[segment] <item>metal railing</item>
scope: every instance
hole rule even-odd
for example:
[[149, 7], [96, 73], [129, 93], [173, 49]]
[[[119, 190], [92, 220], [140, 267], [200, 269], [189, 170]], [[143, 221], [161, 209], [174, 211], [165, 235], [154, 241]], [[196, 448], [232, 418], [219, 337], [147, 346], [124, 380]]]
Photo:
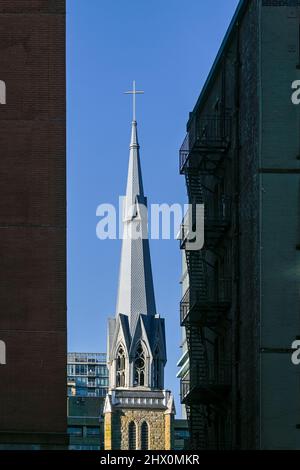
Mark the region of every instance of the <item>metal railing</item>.
[[222, 387], [222, 386], [226, 387], [230, 386], [231, 382], [231, 363], [228, 361], [220, 361], [216, 362], [212, 361], [206, 361], [205, 363], [196, 365], [191, 367], [191, 368], [185, 375], [181, 380], [181, 402], [185, 399], [194, 388], [204, 387], [205, 388]]
[[187, 133], [181, 146], [179, 152], [179, 163], [180, 171], [182, 171], [189, 157], [190, 151], [189, 137], [189, 133]]
[[95, 388], [96, 387], [96, 383], [94, 382], [88, 382], [87, 387], [90, 388]]
[[87, 375], [91, 377], [96, 377], [96, 371], [94, 371], [88, 370]]
[[217, 145], [221, 145], [229, 141], [230, 136], [231, 132], [231, 119], [229, 116], [223, 117], [208, 116], [204, 116], [199, 118], [196, 117], [192, 123], [189, 134], [190, 136], [189, 142], [191, 147], [196, 143], [210, 144]]
[[182, 172], [190, 156], [191, 151], [196, 147], [200, 149], [205, 148], [207, 152], [210, 148], [213, 150], [227, 146], [230, 141], [232, 123], [231, 125], [231, 116], [220, 117], [212, 116], [197, 117], [194, 118], [181, 146], [179, 153], [179, 160], [180, 172]]
[[106, 364], [107, 357], [106, 359], [106, 353], [84, 353], [71, 352], [73, 353], [68, 353], [68, 362], [69, 364], [74, 363], [81, 363], [85, 364], [85, 363]]
[[181, 323], [183, 323], [186, 318], [189, 314], [192, 309], [198, 306], [203, 308], [205, 304], [229, 303], [231, 299], [231, 291], [232, 285], [231, 278], [224, 278], [217, 280], [214, 278], [206, 277], [202, 287], [198, 289], [191, 287], [188, 288], [181, 300], [180, 305], [180, 315]]
[[[206, 226], [208, 228], [215, 227], [213, 228], [223, 227], [229, 224], [231, 216], [231, 202], [229, 198], [224, 195], [219, 202], [212, 205], [204, 204], [204, 230]], [[193, 220], [192, 216], [190, 214], [190, 210], [188, 210], [183, 219], [182, 223], [180, 227], [180, 234], [179, 238], [180, 244], [180, 248], [184, 249], [186, 241], [191, 241], [192, 236], [195, 235], [195, 231], [196, 227]]]

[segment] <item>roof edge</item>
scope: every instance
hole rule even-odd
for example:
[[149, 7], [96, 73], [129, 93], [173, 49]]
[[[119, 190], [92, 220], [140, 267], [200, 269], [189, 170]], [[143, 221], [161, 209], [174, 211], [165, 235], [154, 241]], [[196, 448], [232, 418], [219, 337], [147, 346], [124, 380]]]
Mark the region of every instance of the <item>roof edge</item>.
[[245, 12], [250, 3], [251, 0], [240, 0], [239, 4], [238, 4], [233, 17], [226, 32], [216, 57], [211, 68], [207, 78], [203, 86], [200, 94], [194, 107], [192, 112], [190, 114], [187, 124], [187, 128], [188, 128], [193, 117], [198, 108], [199, 108], [207, 93], [212, 81], [214, 78], [221, 64], [221, 60], [225, 52], [228, 48], [231, 42], [232, 37], [234, 33], [234, 29], [237, 23], [242, 19]]

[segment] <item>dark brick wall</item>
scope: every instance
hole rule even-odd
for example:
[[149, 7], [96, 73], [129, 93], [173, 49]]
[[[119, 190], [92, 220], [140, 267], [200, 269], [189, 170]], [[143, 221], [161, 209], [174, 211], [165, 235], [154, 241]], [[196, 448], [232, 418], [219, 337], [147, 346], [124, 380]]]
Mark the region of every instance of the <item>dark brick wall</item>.
[[240, 273], [238, 282], [240, 291], [239, 302], [240, 313], [239, 326], [239, 377], [240, 409], [241, 445], [242, 449], [253, 449], [259, 446], [258, 426], [259, 422], [259, 391], [257, 381], [259, 371], [258, 364], [259, 306], [259, 257], [260, 253], [259, 236], [259, 179], [258, 172], [259, 132], [258, 59], [259, 55], [258, 36], [258, 13], [257, 2], [252, 2], [241, 24], [240, 33], [240, 56], [239, 131], [239, 201], [239, 267]]
[[3, 432], [14, 431], [62, 433], [66, 431], [66, 236], [65, 107], [65, 0], [0, 0], [0, 79], [6, 81], [7, 93], [7, 105], [0, 105], [0, 142], [1, 148], [0, 175], [0, 339], [7, 343], [7, 364], [0, 367], [0, 443]]
[[278, 7], [287, 6], [291, 7], [300, 6], [300, 0], [262, 0], [262, 6]]
[[[218, 334], [221, 339], [223, 351], [219, 351], [219, 357], [232, 364], [232, 386], [227, 408], [226, 440], [235, 448], [252, 449], [259, 445], [259, 393], [257, 380], [259, 372], [258, 353], [259, 297], [259, 209], [258, 162], [259, 108], [258, 85], [258, 14], [257, 1], [251, 1], [241, 21], [233, 27], [231, 36], [206, 94], [197, 111], [200, 115], [221, 116], [222, 112], [231, 116], [232, 128], [230, 139], [231, 144], [218, 179], [214, 177], [202, 177], [205, 186], [214, 190], [216, 183], [221, 183], [222, 189], [231, 204], [231, 227], [217, 249], [218, 256], [208, 255], [211, 264], [216, 265], [220, 259], [224, 260], [225, 271], [224, 275], [232, 280], [232, 300], [230, 310], [227, 314], [226, 328], [221, 329]], [[207, 346], [208, 356], [213, 360], [215, 352], [208, 341]], [[213, 345], [215, 339], [211, 333], [205, 331], [205, 335]], [[209, 192], [204, 203], [209, 203]], [[219, 101], [218, 108], [214, 105]]]
[[27, 14], [36, 13], [65, 13], [65, 0], [1, 0], [0, 7], [0, 13], [23, 13]]

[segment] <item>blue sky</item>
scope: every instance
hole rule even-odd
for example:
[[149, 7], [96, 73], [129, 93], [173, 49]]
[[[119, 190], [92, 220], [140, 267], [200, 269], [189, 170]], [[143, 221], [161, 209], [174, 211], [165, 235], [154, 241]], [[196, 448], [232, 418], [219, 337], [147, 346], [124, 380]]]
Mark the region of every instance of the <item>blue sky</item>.
[[[185, 178], [178, 173], [178, 150], [184, 137], [187, 118], [197, 99], [236, 7], [238, 0], [120, 0], [67, 0], [67, 129], [68, 149], [67, 153], [68, 177], [68, 351], [98, 352], [106, 351], [106, 329], [107, 317], [115, 313], [121, 241], [100, 241], [96, 236], [96, 207], [102, 203], [117, 204], [119, 196], [125, 194], [131, 115], [131, 99], [122, 93], [131, 88], [133, 78], [137, 83], [137, 88], [145, 90], [145, 95], [137, 97], [137, 116], [144, 186], [149, 203], [186, 203]], [[157, 310], [166, 320], [168, 359], [166, 370], [166, 386], [174, 391], [179, 415], [179, 384], [176, 378], [176, 363], [181, 353], [179, 319], [181, 257], [178, 242], [174, 240], [152, 240], [150, 244]]]

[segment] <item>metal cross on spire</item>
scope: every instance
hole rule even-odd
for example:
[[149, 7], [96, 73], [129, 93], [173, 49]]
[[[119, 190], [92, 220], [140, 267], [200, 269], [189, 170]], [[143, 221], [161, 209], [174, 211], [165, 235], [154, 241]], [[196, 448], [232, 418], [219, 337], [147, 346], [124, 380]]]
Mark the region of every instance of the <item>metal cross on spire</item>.
[[132, 94], [133, 96], [133, 121], [136, 121], [136, 95], [138, 94], [142, 94], [145, 92], [140, 90], [136, 90], [136, 83], [134, 79], [133, 84], [133, 89], [129, 91], [123, 92], [126, 94]]

